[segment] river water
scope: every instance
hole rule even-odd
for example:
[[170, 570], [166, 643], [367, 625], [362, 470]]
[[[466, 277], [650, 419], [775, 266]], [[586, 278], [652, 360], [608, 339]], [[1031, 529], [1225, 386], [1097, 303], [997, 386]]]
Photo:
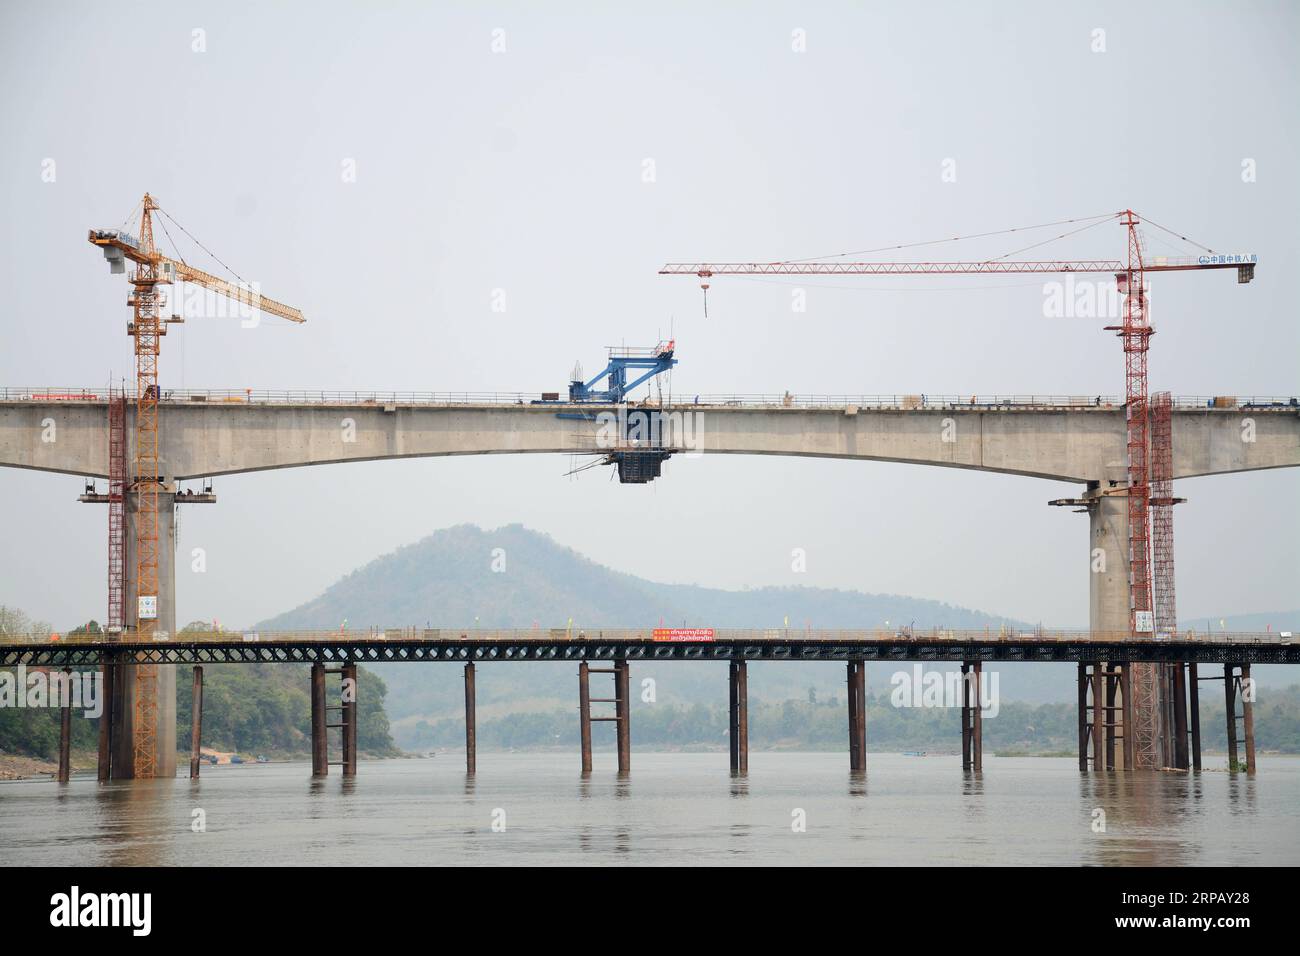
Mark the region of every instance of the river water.
[[1300, 863], [1300, 758], [1261, 756], [1258, 777], [1229, 776], [1214, 757], [1199, 777], [1164, 773], [1081, 775], [1073, 759], [986, 757], [982, 778], [963, 775], [958, 757], [870, 754], [866, 778], [851, 778], [845, 754], [751, 753], [748, 779], [730, 778], [726, 754], [633, 754], [632, 776], [618, 779], [610, 753], [596, 753], [596, 773], [584, 781], [577, 771], [577, 754], [479, 754], [477, 777], [467, 781], [461, 756], [361, 762], [358, 777], [345, 781], [334, 766], [328, 779], [312, 781], [307, 762], [204, 768], [202, 778], [98, 784], [91, 775], [77, 776], [64, 788], [45, 779], [0, 783], [0, 860], [7, 864], [57, 865], [426, 864], [706, 864], [1247, 865]]

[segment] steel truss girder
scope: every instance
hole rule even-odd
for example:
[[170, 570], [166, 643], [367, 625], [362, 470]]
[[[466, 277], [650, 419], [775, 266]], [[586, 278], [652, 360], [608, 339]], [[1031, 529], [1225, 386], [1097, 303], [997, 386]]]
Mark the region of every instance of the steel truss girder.
[[349, 640], [301, 642], [208, 641], [164, 643], [0, 644], [0, 666], [86, 666], [100, 664], [106, 655], [115, 662], [131, 665], [242, 663], [330, 663], [596, 661], [636, 660], [775, 661], [839, 661], [950, 662], [977, 661], [1098, 663], [1160, 662], [1300, 664], [1300, 645], [1267, 644], [1053, 641], [1007, 641], [985, 642], [923, 641], [841, 643], [821, 640], [754, 642], [669, 643], [648, 641], [552, 640], [391, 640], [362, 638]]

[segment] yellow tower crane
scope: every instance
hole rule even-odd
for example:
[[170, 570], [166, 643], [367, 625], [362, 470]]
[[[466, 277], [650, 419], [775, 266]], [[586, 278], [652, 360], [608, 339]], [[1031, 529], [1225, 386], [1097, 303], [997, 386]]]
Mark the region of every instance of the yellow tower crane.
[[[102, 249], [113, 274], [125, 273], [125, 259], [137, 266], [127, 277], [133, 288], [127, 303], [134, 312], [127, 331], [134, 341], [136, 374], [133, 472], [130, 476], [110, 474], [110, 509], [114, 483], [135, 497], [135, 585], [133, 594], [138, 641], [150, 641], [156, 638], [159, 583], [159, 500], [166, 488], [159, 461], [158, 364], [161, 340], [169, 324], [184, 321], [180, 316], [162, 317], [166, 295], [157, 287], [185, 280], [220, 294], [244, 306], [297, 323], [306, 322], [300, 310], [263, 296], [250, 285], [230, 282], [159, 253], [154, 244], [153, 213], [160, 213], [173, 221], [147, 192], [142, 199], [139, 232], [135, 237], [122, 230], [89, 230], [89, 242]], [[134, 777], [155, 777], [157, 769], [157, 666], [143, 661], [136, 666], [133, 735]], [[110, 513], [110, 581], [121, 580], [123, 568], [112, 568], [113, 555], [124, 561], [124, 541], [112, 541], [114, 535], [124, 535], [121, 521], [114, 522]], [[114, 623], [112, 588], [110, 583], [110, 626]], [[117, 625], [124, 624], [119, 607]]]

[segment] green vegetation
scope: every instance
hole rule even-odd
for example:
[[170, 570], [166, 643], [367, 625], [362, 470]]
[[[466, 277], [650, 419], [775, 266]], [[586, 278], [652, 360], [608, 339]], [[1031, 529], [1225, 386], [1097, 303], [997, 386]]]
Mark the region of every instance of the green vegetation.
[[[49, 759], [57, 758], [60, 729], [60, 714], [57, 708], [0, 707], [0, 752]], [[33, 620], [20, 610], [0, 605], [0, 640], [48, 640], [52, 630], [50, 623]], [[72, 726], [72, 748], [79, 750], [94, 748], [97, 744], [98, 720], [83, 718], [80, 711], [75, 711]], [[91, 628], [98, 631], [99, 625], [93, 621], [82, 628], [74, 629], [74, 633], [82, 633]], [[92, 671], [94, 668], [77, 668], [78, 671]], [[13, 674], [14, 669], [4, 669]]]
[[[204, 666], [203, 746], [218, 750], [279, 756], [304, 755], [310, 753], [310, 724], [309, 667], [305, 665], [273, 664], [221, 664]], [[383, 704], [386, 688], [382, 680], [364, 668], [358, 668], [358, 748], [364, 755], [387, 756], [399, 754], [389, 735], [389, 723]], [[179, 668], [177, 703], [177, 738], [183, 750], [189, 742], [192, 698], [188, 667]], [[334, 703], [339, 695], [337, 676], [326, 687]], [[338, 714], [334, 711], [329, 722], [337, 722]]]
[[[217, 750], [285, 756], [310, 754], [310, 668], [306, 665], [274, 664], [217, 664], [204, 666], [203, 745]], [[391, 756], [400, 753], [391, 738], [384, 703], [387, 692], [386, 683], [371, 671], [358, 666], [358, 749], [370, 756]], [[190, 740], [192, 682], [178, 679], [177, 694], [177, 740], [183, 742]], [[206, 622], [193, 622], [181, 629], [178, 640], [213, 630]], [[331, 705], [339, 700], [339, 679], [331, 675], [326, 692]], [[178, 674], [188, 675], [191, 669], [183, 667]], [[337, 723], [336, 711], [329, 722]]]
[[[308, 754], [310, 746], [309, 668], [303, 665], [259, 665], [227, 664], [205, 666], [203, 745], [219, 750], [287, 756]], [[60, 716], [57, 707], [22, 708], [0, 707], [0, 752], [47, 759], [57, 759]], [[384, 703], [387, 689], [382, 679], [367, 669], [358, 667], [358, 747], [363, 754], [386, 757], [400, 752], [391, 739]], [[0, 635], [48, 640], [50, 625], [32, 621], [20, 611], [0, 606]], [[179, 667], [177, 685], [177, 742], [184, 751], [190, 738], [191, 704], [190, 667]], [[74, 709], [72, 748], [76, 750], [94, 750], [97, 745], [99, 719], [86, 718]], [[68, 636], [100, 633], [100, 625], [93, 621], [69, 632]], [[206, 623], [188, 625], [181, 634], [210, 630]], [[329, 690], [337, 697], [337, 678]], [[95, 668], [77, 669], [92, 673]]]
[[[845, 701], [833, 697], [820, 702], [794, 699], [777, 702], [750, 701], [750, 745], [757, 749], [771, 748], [819, 750], [838, 748], [846, 744]], [[894, 708], [885, 694], [868, 698], [867, 728], [871, 747], [886, 750], [953, 750], [961, 745], [958, 709]], [[723, 707], [640, 704], [632, 709], [632, 738], [637, 746], [706, 749], [727, 747], [727, 710]], [[1018, 749], [1032, 751], [1059, 749], [1076, 734], [1072, 707], [1064, 704], [1040, 705], [1006, 704], [996, 719], [984, 721], [985, 749]], [[577, 738], [577, 722], [572, 711], [514, 714], [478, 722], [478, 740], [483, 747], [520, 749], [573, 744]], [[463, 722], [454, 718], [432, 722], [422, 721], [415, 725], [413, 745], [418, 747], [463, 745]], [[613, 741], [613, 729], [600, 724], [594, 731], [596, 743]]]
[[[754, 749], [826, 750], [846, 747], [845, 702], [837, 697], [820, 702], [794, 699], [777, 702], [750, 701], [750, 743]], [[1073, 704], [1043, 704], [1004, 703], [996, 717], [983, 720], [984, 750], [1005, 755], [1076, 755], [1077, 727]], [[899, 751], [906, 750], [954, 751], [961, 746], [958, 708], [894, 708], [885, 694], [868, 697], [868, 743], [875, 750]], [[719, 749], [727, 747], [727, 712], [725, 707], [638, 704], [633, 705], [632, 730], [634, 746], [671, 749]], [[553, 746], [574, 747], [578, 737], [577, 719], [571, 709], [510, 714], [477, 722], [478, 744], [487, 749], [542, 749]], [[1284, 690], [1270, 690], [1256, 706], [1257, 749], [1300, 754], [1300, 685]], [[409, 745], [415, 749], [464, 746], [464, 723], [459, 717], [415, 723]], [[1206, 751], [1223, 752], [1226, 748], [1223, 711], [1202, 707], [1203, 746]], [[592, 728], [596, 746], [613, 746], [612, 725], [598, 724]]]

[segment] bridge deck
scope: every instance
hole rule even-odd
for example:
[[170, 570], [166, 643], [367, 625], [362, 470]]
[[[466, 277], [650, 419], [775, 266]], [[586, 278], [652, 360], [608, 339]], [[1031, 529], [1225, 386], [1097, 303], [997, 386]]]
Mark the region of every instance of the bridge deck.
[[[764, 394], [679, 394], [670, 404], [679, 408], [694, 406], [816, 409], [857, 407], [862, 409], [931, 410], [976, 410], [1112, 409], [1124, 407], [1123, 395], [951, 395], [930, 393], [877, 395], [770, 393]], [[165, 404], [190, 405], [197, 404], [352, 405], [511, 406], [539, 403], [539, 392], [451, 392], [388, 390], [299, 389], [287, 390], [243, 389], [181, 389], [163, 389], [159, 401]], [[0, 403], [105, 403], [108, 397], [104, 388], [44, 386], [0, 386]], [[1294, 410], [1300, 407], [1300, 398], [1293, 396], [1234, 396], [1229, 399], [1213, 396], [1176, 396], [1171, 400], [1175, 408], [1191, 410], [1215, 409]], [[543, 403], [567, 406], [569, 401]]]

